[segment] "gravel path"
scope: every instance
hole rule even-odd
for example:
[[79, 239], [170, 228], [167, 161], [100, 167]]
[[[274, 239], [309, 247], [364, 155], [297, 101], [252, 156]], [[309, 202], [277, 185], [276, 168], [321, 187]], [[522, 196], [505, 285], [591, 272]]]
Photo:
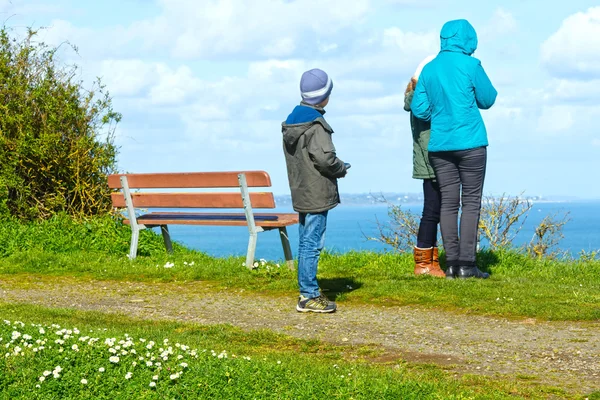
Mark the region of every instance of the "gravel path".
[[339, 311], [330, 315], [301, 314], [295, 311], [295, 298], [263, 296], [237, 289], [214, 290], [209, 283], [140, 283], [104, 281], [92, 281], [88, 279], [31, 277], [25, 285], [22, 277], [0, 277], [0, 302], [37, 304], [52, 307], [62, 307], [120, 313], [144, 319], [164, 319], [209, 324], [230, 324], [246, 330], [268, 329], [295, 337], [317, 339], [343, 345], [357, 345], [372, 344], [385, 348], [385, 355], [372, 361], [379, 362], [394, 361], [399, 359], [443, 365], [459, 374], [468, 373], [516, 376], [583, 394], [600, 389], [600, 322], [542, 322], [531, 319], [512, 320], [463, 314], [413, 307], [393, 307], [339, 304]]

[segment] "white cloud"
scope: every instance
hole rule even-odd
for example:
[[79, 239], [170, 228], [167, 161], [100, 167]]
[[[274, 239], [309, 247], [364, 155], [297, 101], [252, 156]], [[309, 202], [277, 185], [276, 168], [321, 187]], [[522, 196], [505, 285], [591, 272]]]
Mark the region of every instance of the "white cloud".
[[325, 43], [319, 42], [318, 44], [318, 48], [321, 53], [325, 53], [333, 51], [337, 49], [338, 48], [338, 44], [334, 43]]
[[181, 66], [174, 70], [163, 65], [158, 65], [157, 71], [159, 76], [158, 84], [152, 87], [150, 91], [150, 99], [152, 104], [157, 105], [166, 105], [170, 106], [182, 104], [190, 99], [190, 95], [196, 93], [203, 88], [203, 84], [199, 79], [195, 77], [191, 69], [187, 66]]
[[274, 60], [260, 61], [249, 63], [248, 72], [248, 78], [253, 79], [275, 82], [299, 79], [301, 73], [308, 69], [306, 61], [300, 60]]
[[352, 7], [348, 7], [345, 0], [331, 0], [325, 3], [319, 0], [288, 1], [284, 0], [207, 0], [200, 2], [193, 0], [159, 0], [163, 13], [156, 18], [138, 22], [132, 26], [129, 33], [131, 38], [142, 41], [147, 48], [170, 47], [173, 56], [183, 59], [202, 57], [211, 57], [232, 54], [243, 54], [254, 56], [258, 53], [270, 56], [286, 57], [294, 52], [297, 40], [307, 34], [332, 35], [345, 28], [351, 28], [364, 17], [369, 8], [369, 0], [359, 0], [353, 1]]
[[394, 47], [405, 53], [411, 53], [415, 52], [424, 53], [437, 53], [439, 50], [439, 34], [434, 32], [429, 32], [424, 34], [412, 32], [403, 32], [400, 28], [394, 27], [392, 28], [384, 29], [382, 42], [385, 47]]
[[575, 120], [572, 108], [568, 106], [548, 106], [542, 108], [542, 112], [538, 119], [537, 126], [538, 132], [553, 135], [566, 131], [574, 125]]
[[560, 28], [541, 45], [541, 61], [548, 71], [556, 77], [578, 79], [589, 79], [600, 78], [600, 7], [589, 8], [586, 12], [580, 12], [570, 16], [564, 20]]
[[119, 96], [134, 96], [140, 94], [140, 92], [150, 86], [158, 77], [157, 65], [146, 63], [141, 60], [136, 59], [118, 60], [109, 59], [102, 62], [100, 68], [100, 75], [109, 89], [112, 95]]
[[492, 17], [488, 23], [483, 29], [482, 36], [495, 36], [507, 34], [514, 32], [517, 28], [517, 22], [515, 18], [511, 13], [507, 11], [502, 8], [497, 8]]

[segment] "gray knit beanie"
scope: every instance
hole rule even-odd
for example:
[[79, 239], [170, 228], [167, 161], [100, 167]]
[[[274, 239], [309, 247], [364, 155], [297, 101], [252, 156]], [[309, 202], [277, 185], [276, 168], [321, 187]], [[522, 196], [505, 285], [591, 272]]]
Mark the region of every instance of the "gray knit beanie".
[[312, 105], [316, 105], [321, 103], [330, 96], [333, 88], [333, 83], [326, 73], [319, 69], [311, 69], [311, 70], [304, 72], [301, 78], [300, 84], [300, 88], [303, 101]]

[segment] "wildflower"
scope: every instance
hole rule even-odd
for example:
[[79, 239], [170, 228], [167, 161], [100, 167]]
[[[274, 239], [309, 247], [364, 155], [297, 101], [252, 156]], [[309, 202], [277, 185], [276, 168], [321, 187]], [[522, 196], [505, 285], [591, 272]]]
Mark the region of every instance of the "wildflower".
[[186, 363], [182, 363], [179, 365], [183, 368], [187, 368], [188, 366], [188, 364]]
[[98, 371], [101, 372], [99, 373], [105, 372], [105, 368], [104, 367], [100, 367]]
[[42, 377], [39, 377], [39, 381], [41, 382], [45, 381], [45, 377], [44, 376], [40, 376]]
[[170, 377], [171, 380], [175, 380], [179, 378], [180, 376], [180, 374], [178, 373], [174, 373], [176, 374], [171, 374]]
[[279, 366], [281, 363], [281, 361], [278, 360], [277, 363]]
[[112, 363], [118, 363], [120, 359], [118, 356], [113, 356], [109, 358], [109, 361]]
[[153, 366], [153, 362], [151, 361], [147, 361], [146, 364], [147, 367], [151, 367]]
[[73, 344], [72, 346], [72, 350], [76, 351], [77, 353], [79, 350], [78, 346], [77, 344]]
[[156, 382], [153, 381], [149, 383], [149, 386], [153, 388], [156, 387]]
[[152, 380], [156, 381], [160, 378], [158, 377], [160, 376], [156, 375], [152, 377]]
[[125, 375], [125, 379], [127, 380], [131, 379], [131, 378], [133, 374], [130, 372], [129, 372]]
[[52, 374], [52, 372], [47, 370], [43, 372], [43, 376], [46, 377]]
[[170, 268], [174, 267], [175, 264], [170, 262], [167, 262], [164, 266], [164, 268], [170, 269]]
[[88, 381], [86, 379], [82, 379], [81, 382], [82, 383], [80, 384], [87, 385]]

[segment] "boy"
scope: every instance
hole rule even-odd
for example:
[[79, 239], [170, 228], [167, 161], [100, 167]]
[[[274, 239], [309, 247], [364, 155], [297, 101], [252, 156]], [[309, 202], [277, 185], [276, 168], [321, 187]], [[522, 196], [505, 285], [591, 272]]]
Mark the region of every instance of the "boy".
[[324, 245], [327, 216], [328, 211], [340, 203], [337, 179], [345, 176], [349, 166], [337, 157], [331, 136], [333, 131], [323, 117], [333, 86], [332, 81], [325, 72], [319, 69], [313, 69], [302, 74], [300, 88], [303, 102], [295, 108], [282, 125], [283, 144], [292, 199], [294, 210], [298, 212], [300, 218], [298, 264], [298, 280], [300, 295], [296, 309], [300, 312], [330, 313], [336, 311], [336, 304], [320, 292], [316, 277], [319, 257]]

